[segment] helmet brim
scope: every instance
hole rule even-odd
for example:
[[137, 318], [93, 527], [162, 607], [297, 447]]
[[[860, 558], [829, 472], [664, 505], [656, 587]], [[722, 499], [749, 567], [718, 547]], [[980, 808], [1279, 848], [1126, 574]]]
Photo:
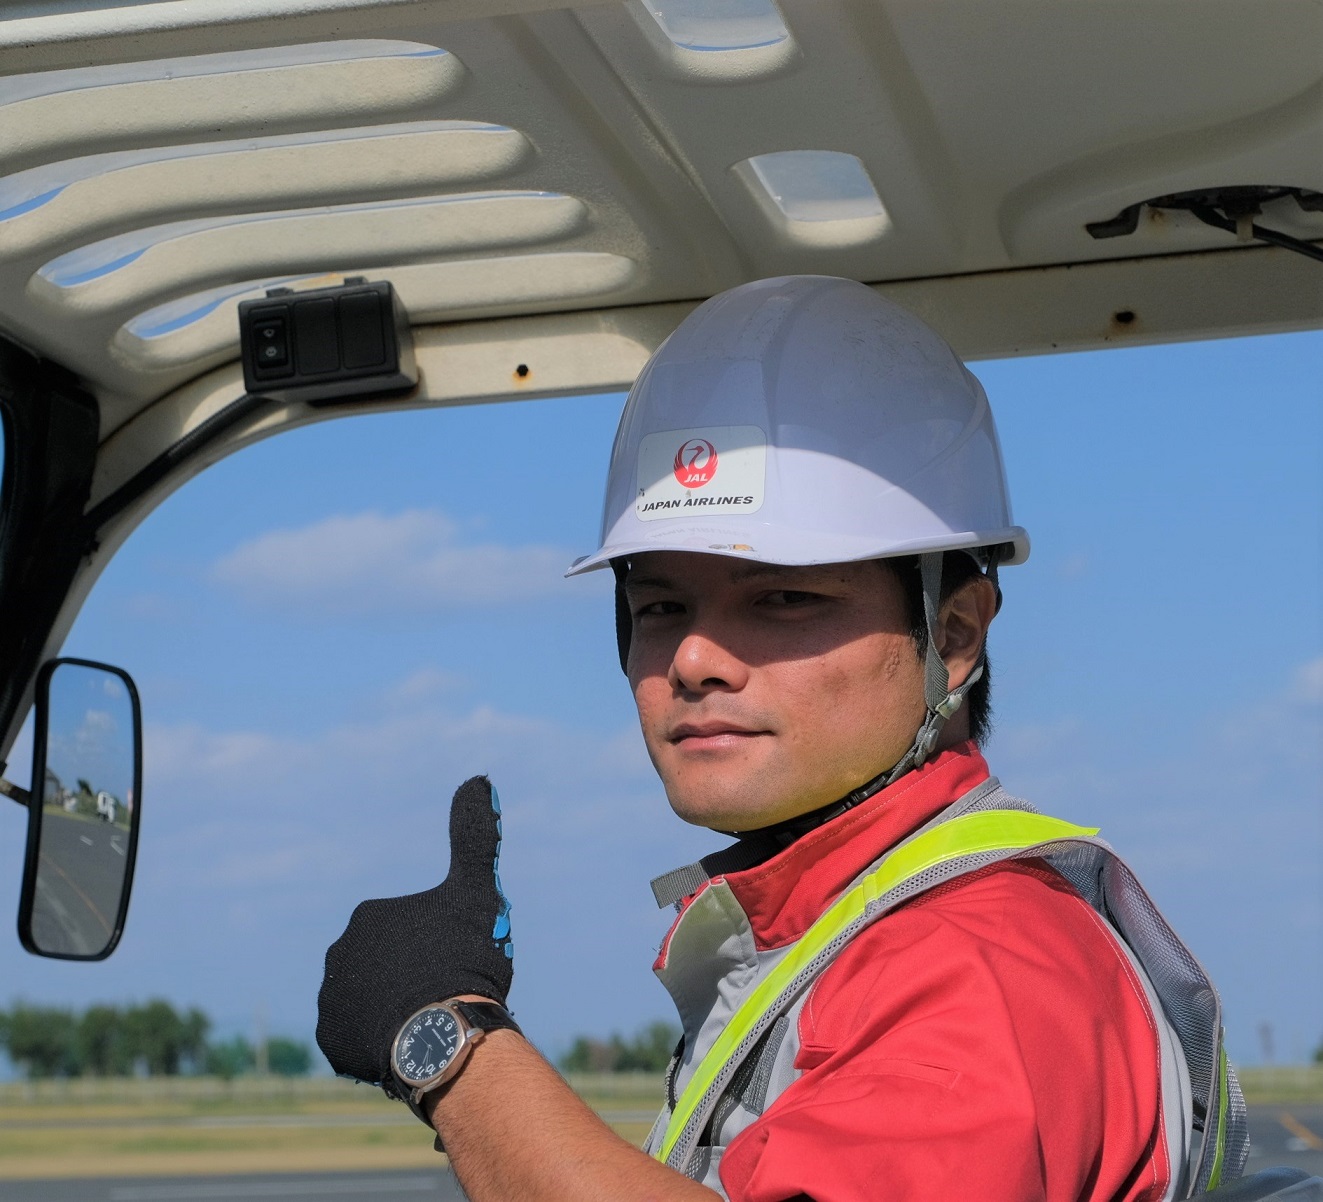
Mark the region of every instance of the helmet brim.
[[1018, 526], [991, 531], [974, 531], [947, 534], [940, 537], [882, 544], [875, 541], [817, 532], [778, 532], [774, 547], [761, 548], [742, 539], [753, 537], [749, 530], [732, 530], [729, 543], [716, 540], [712, 523], [700, 526], [680, 525], [657, 533], [655, 537], [605, 545], [598, 552], [578, 558], [564, 573], [567, 578], [605, 567], [613, 560], [653, 551], [676, 551], [721, 555], [764, 563], [798, 566], [853, 562], [941, 551], [993, 547], [1007, 547], [998, 558], [999, 567], [1025, 563], [1031, 546], [1026, 531]]

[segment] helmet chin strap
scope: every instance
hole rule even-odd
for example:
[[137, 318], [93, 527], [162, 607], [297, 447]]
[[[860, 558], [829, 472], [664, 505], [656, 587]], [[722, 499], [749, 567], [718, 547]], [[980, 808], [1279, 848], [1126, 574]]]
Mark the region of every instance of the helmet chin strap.
[[[892, 768], [850, 795], [854, 805], [889, 785], [909, 771], [923, 765], [936, 750], [945, 722], [961, 709], [968, 692], [984, 675], [985, 655], [981, 648], [978, 660], [964, 682], [955, 690], [949, 689], [949, 672], [937, 649], [937, 633], [944, 554], [937, 552], [919, 556], [925, 623], [927, 634], [925, 660], [925, 694], [926, 716], [910, 748]], [[987, 569], [987, 575], [996, 587], [996, 562], [993, 556]]]
[[[762, 862], [799, 839], [803, 835], [864, 802], [912, 770], [925, 764], [937, 748], [945, 724], [960, 709], [968, 692], [984, 674], [985, 654], [981, 648], [978, 661], [960, 687], [949, 689], [949, 673], [936, 647], [944, 552], [935, 552], [919, 555], [925, 624], [927, 632], [925, 659], [925, 718], [907, 752], [891, 767], [838, 800], [810, 812], [754, 831], [725, 832], [739, 841], [735, 844], [652, 880], [651, 884], [658, 906], [676, 905], [715, 875], [742, 870]], [[987, 578], [997, 587], [996, 552], [990, 556], [986, 569]], [[618, 636], [621, 632], [621, 597], [624, 591], [618, 584], [617, 597]], [[629, 643], [622, 640], [622, 663]]]

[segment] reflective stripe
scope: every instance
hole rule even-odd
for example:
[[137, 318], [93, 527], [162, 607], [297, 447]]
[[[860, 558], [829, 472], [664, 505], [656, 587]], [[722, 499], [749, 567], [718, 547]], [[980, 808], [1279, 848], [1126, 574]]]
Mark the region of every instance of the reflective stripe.
[[1221, 1184], [1226, 1147], [1228, 1100], [1228, 1059], [1224, 1047], [1220, 1047], [1218, 1072], [1219, 1088], [1219, 1099], [1216, 1126], [1214, 1159], [1207, 1187], [1208, 1192], [1215, 1190]]
[[971, 855], [990, 852], [1014, 852], [1067, 839], [1090, 838], [1098, 834], [1097, 828], [1086, 828], [1043, 815], [1013, 810], [982, 810], [958, 816], [919, 835], [895, 849], [880, 865], [839, 898], [742, 1002], [693, 1073], [673, 1109], [663, 1139], [654, 1156], [665, 1162], [719, 1075], [754, 1028], [810, 963], [851, 927], [862, 922], [871, 903], [933, 867]]

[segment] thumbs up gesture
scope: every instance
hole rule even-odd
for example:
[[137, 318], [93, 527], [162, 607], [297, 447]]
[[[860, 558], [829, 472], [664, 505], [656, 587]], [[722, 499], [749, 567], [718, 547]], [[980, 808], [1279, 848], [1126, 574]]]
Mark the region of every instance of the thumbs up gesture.
[[485, 775], [465, 781], [454, 794], [450, 815], [450, 867], [446, 879], [433, 889], [401, 897], [363, 901], [355, 908], [345, 932], [328, 948], [318, 1006], [317, 1042], [337, 1074], [393, 1088], [389, 1059], [392, 1042], [406, 1019], [423, 1005], [470, 993], [505, 1004], [513, 973], [509, 904], [501, 888], [498, 871], [501, 830], [499, 799]]

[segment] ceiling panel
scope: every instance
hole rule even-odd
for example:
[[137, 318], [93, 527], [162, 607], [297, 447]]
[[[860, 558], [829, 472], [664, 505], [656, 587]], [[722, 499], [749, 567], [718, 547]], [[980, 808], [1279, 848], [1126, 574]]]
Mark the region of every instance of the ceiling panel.
[[[1062, 0], [649, 0], [577, 5], [550, 2], [161, 0], [147, 5], [9, 4], [0, 17], [0, 331], [81, 374], [101, 396], [108, 432], [191, 379], [237, 359], [236, 304], [271, 287], [316, 287], [359, 273], [394, 281], [417, 324], [464, 326], [580, 310], [622, 330], [641, 306], [672, 313], [740, 281], [789, 271], [847, 275], [911, 298], [966, 353], [1003, 354], [1140, 339], [1199, 337], [1323, 324], [1323, 264], [1316, 289], [1288, 252], [1245, 243], [1183, 211], [1144, 209], [1129, 236], [1095, 239], [1086, 228], [1144, 200], [1194, 189], [1270, 184], [1323, 193], [1323, 7], [1311, 0], [1256, 0], [1252, 23], [1233, 0], [1115, 0], [1107, 5]], [[1285, 195], [1266, 204], [1258, 220], [1300, 240], [1323, 240], [1323, 212]], [[1171, 295], [1191, 296], [1185, 320]], [[465, 345], [488, 345], [477, 326]], [[971, 295], [999, 311], [976, 313]], [[583, 388], [601, 375], [584, 365]]]

